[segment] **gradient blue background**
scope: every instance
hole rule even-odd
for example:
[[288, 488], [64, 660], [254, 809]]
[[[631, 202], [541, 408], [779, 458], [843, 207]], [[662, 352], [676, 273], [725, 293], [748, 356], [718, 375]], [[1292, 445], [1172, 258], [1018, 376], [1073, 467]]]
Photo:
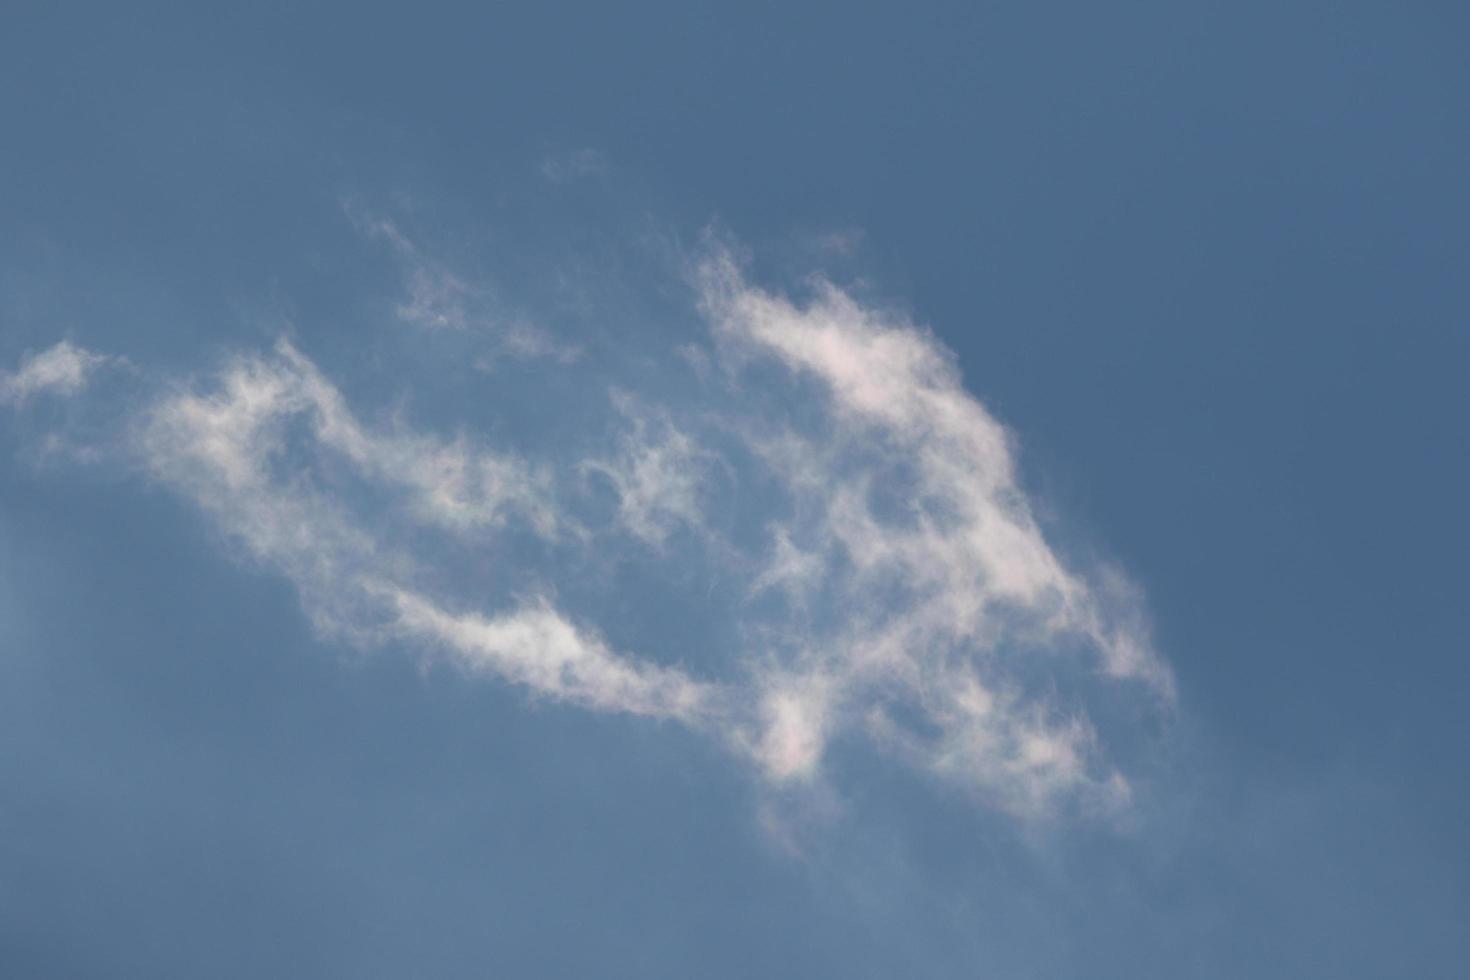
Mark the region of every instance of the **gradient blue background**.
[[[821, 266], [809, 243], [835, 229], [862, 233], [851, 265], [957, 351], [968, 386], [1020, 435], [1028, 483], [1144, 586], [1182, 695], [1163, 777], [1132, 833], [1078, 825], [1035, 835], [880, 762], [844, 761], [847, 813], [803, 861], [774, 848], [755, 819], [759, 790], [716, 749], [678, 730], [528, 703], [518, 692], [315, 641], [287, 584], [231, 562], [187, 507], [122, 477], [37, 464], [29, 447], [53, 417], [38, 409], [0, 428], [0, 974], [9, 977], [1466, 977], [1470, 958], [1470, 656], [1470, 437], [1470, 66], [1465, 8], [1451, 3], [679, 4], [234, 6], [6, 5], [0, 20], [0, 355], [5, 365], [64, 336], [162, 370], [191, 370], [288, 315], [313, 355], [346, 374], [363, 351], [402, 358], [367, 329], [390, 295], [342, 210], [343, 198], [407, 207], [446, 236], [480, 234], [479, 255], [526, 309], [544, 305], [547, 257], [575, 253], [657, 320], [659, 286], [621, 244], [654, 226], [691, 239], [716, 219], [775, 277]], [[543, 160], [592, 148], [605, 171], [561, 185], [542, 178]]]

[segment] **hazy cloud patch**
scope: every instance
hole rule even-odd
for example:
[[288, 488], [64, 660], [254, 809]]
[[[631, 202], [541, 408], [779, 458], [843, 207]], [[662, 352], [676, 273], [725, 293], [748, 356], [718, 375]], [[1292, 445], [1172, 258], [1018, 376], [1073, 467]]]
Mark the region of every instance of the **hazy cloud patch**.
[[109, 362], [113, 358], [81, 348], [66, 339], [43, 351], [27, 353], [22, 357], [16, 370], [12, 372], [0, 371], [0, 402], [19, 407], [41, 394], [72, 396], [82, 391], [97, 368]]

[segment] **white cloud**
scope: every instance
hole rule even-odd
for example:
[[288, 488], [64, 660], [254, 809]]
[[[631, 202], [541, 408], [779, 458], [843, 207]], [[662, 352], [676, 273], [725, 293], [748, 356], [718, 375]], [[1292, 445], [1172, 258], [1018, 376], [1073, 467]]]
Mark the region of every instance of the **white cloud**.
[[12, 373], [0, 372], [0, 402], [20, 406], [42, 392], [72, 396], [84, 388], [92, 372], [99, 366], [108, 362], [109, 357], [89, 351], [64, 340], [44, 351], [25, 355], [16, 371]]
[[820, 674], [768, 680], [766, 689], [759, 699], [760, 727], [756, 742], [748, 747], [769, 777], [779, 782], [813, 778], [821, 762], [829, 732], [831, 697], [830, 682]]
[[808, 592], [826, 573], [826, 564], [821, 554], [801, 549], [792, 540], [790, 529], [778, 524], [773, 528], [770, 554], [750, 585], [749, 592], [754, 595], [770, 590], [783, 590], [794, 602], [803, 603]]
[[778, 692], [757, 754], [772, 774], [809, 770], [822, 749], [814, 718], [829, 732], [860, 725], [890, 747], [938, 772], [973, 785], [993, 801], [1017, 813], [1037, 813], [1072, 793], [1102, 802], [1119, 798], [1123, 778], [1098, 757], [1092, 727], [1075, 709], [1066, 709], [1023, 679], [1037, 658], [1056, 660], [1068, 647], [1088, 646], [1105, 675], [1141, 682], [1166, 702], [1172, 695], [1171, 674], [1149, 646], [1136, 596], [1115, 573], [1096, 585], [1066, 568], [1044, 537], [1017, 482], [1011, 436], [963, 387], [951, 356], [932, 336], [907, 322], [866, 307], [827, 283], [806, 307], [753, 287], [727, 253], [715, 252], [699, 268], [701, 298], [727, 360], [774, 359], [797, 377], [817, 381], [829, 410], [829, 427], [813, 437], [791, 429], [751, 437], [752, 449], [786, 488], [792, 516], [776, 526], [774, 555], [755, 581], [763, 587], [789, 581], [825, 589], [839, 625], [801, 631], [798, 655], [772, 672]]
[[549, 474], [511, 454], [490, 452], [470, 446], [464, 436], [448, 442], [406, 431], [373, 431], [364, 427], [349, 410], [341, 394], [287, 341], [277, 343], [275, 375], [290, 395], [279, 403], [280, 411], [306, 411], [321, 444], [339, 452], [369, 476], [409, 490], [414, 510], [427, 520], [450, 527], [499, 526], [514, 515], [523, 518], [544, 535], [554, 535], [558, 519], [549, 497]]
[[286, 423], [294, 418], [303, 421], [318, 445], [354, 466], [362, 476], [402, 490], [413, 513], [426, 522], [457, 529], [500, 526], [513, 517], [523, 519], [540, 533], [550, 536], [556, 532], [557, 517], [546, 497], [548, 475], [518, 458], [473, 447], [463, 437], [449, 442], [402, 430], [367, 429], [347, 407], [343, 397], [289, 341], [281, 340], [271, 357], [238, 357], [228, 365], [214, 394], [189, 391], [174, 394], [153, 409], [143, 436], [151, 458], [173, 465], [186, 461], [228, 489], [246, 487], [261, 479], [274, 459], [282, 455]]
[[[696, 288], [714, 340], [704, 385], [677, 399], [611, 388], [615, 416], [601, 423], [603, 450], [570, 461], [551, 451], [543, 460], [412, 429], [401, 420], [367, 422], [310, 359], [286, 340], [267, 353], [234, 357], [212, 378], [167, 388], [133, 424], [131, 444], [149, 473], [195, 503], [245, 556], [290, 578], [317, 628], [357, 644], [405, 643], [471, 672], [492, 674], [544, 697], [591, 709], [673, 720], [719, 739], [776, 787], [821, 793], [833, 744], [865, 739], [905, 763], [967, 787], [985, 802], [1025, 818], [1044, 815], [1069, 802], [1105, 809], [1126, 803], [1130, 788], [1088, 712], [1089, 699], [1104, 688], [1149, 709], [1172, 698], [1171, 674], [1151, 647], [1140, 592], [1118, 571], [1072, 568], [1047, 540], [1018, 481], [1012, 435], [964, 389], [952, 355], [927, 331], [824, 284], [805, 305], [752, 285], [728, 254], [715, 251], [700, 264]], [[676, 666], [617, 651], [590, 621], [557, 604], [558, 579], [593, 554], [654, 565], [674, 583], [695, 575], [724, 584], [730, 620], [738, 662]], [[477, 611], [439, 568], [446, 554], [502, 549], [500, 534], [516, 527], [544, 549], [539, 565]], [[64, 344], [30, 360], [7, 383], [24, 392], [78, 387], [97, 357]], [[616, 521], [590, 528], [574, 515], [598, 479], [616, 494]], [[376, 230], [409, 255], [416, 251], [390, 224]], [[744, 524], [714, 510], [724, 504], [743, 513]], [[432, 544], [406, 528], [437, 528]], [[683, 530], [692, 547], [666, 547]]]
[[630, 428], [618, 439], [618, 452], [610, 459], [589, 459], [580, 464], [585, 473], [601, 473], [612, 485], [618, 497], [620, 522], [632, 535], [648, 545], [659, 548], [678, 527], [701, 528], [703, 524], [699, 496], [708, 463], [707, 454], [662, 411], [649, 409], [623, 390], [611, 392], [612, 403]]
[[596, 709], [678, 719], [696, 725], [717, 708], [716, 688], [690, 679], [679, 671], [621, 658], [597, 637], [575, 626], [542, 597], [496, 617], [451, 613], [410, 586], [418, 563], [392, 549], [327, 488], [315, 460], [293, 462], [287, 444], [291, 422], [304, 422], [314, 445], [341, 455], [369, 478], [404, 488], [423, 505], [422, 514], [458, 527], [476, 520], [499, 524], [505, 512], [520, 512], [548, 533], [556, 524], [523, 463], [412, 434], [380, 434], [364, 428], [346, 408], [341, 396], [294, 347], [282, 341], [272, 358], [238, 358], [227, 367], [212, 390], [183, 389], [164, 396], [142, 419], [134, 439], [148, 470], [200, 506], [249, 557], [281, 571], [296, 585], [315, 624], [326, 633], [364, 644], [399, 637], [439, 650], [467, 669], [492, 673], [541, 695]]
[[542, 599], [508, 614], [490, 618], [471, 613], [457, 615], [445, 611], [429, 599], [395, 587], [382, 592], [395, 610], [394, 628], [412, 638], [432, 640], [452, 652], [465, 667], [492, 672], [541, 694], [595, 709], [679, 720], [695, 726], [703, 726], [721, 711], [722, 693], [716, 686], [695, 681], [681, 671], [638, 662], [612, 652], [601, 639], [574, 625]]

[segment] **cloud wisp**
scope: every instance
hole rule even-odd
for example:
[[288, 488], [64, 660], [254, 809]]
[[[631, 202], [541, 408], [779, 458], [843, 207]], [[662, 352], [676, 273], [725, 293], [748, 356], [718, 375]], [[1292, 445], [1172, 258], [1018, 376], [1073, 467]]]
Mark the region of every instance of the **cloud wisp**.
[[14, 372], [0, 372], [0, 403], [20, 407], [39, 395], [47, 393], [65, 396], [75, 395], [84, 389], [94, 371], [112, 359], [64, 340], [45, 350], [25, 355]]
[[[491, 616], [454, 611], [416, 591], [412, 584], [419, 561], [374, 533], [374, 522], [329, 489], [333, 468], [346, 465], [356, 476], [397, 495], [408, 518], [461, 532], [519, 521], [540, 536], [559, 534], [545, 479], [534, 467], [514, 457], [417, 434], [379, 431], [363, 425], [347, 408], [342, 396], [293, 345], [283, 339], [269, 356], [237, 356], [206, 387], [190, 386], [168, 393], [138, 419], [133, 440], [147, 471], [196, 503], [247, 557], [284, 574], [295, 584], [315, 625], [324, 633], [367, 645], [397, 639], [432, 648], [468, 670], [495, 674], [541, 695], [602, 710], [697, 721], [713, 701], [711, 689], [675, 671], [635, 663], [612, 652], [594, 632], [579, 627], [541, 597]], [[306, 443], [307, 452], [293, 452], [293, 441]]]
[[361, 233], [372, 239], [386, 244], [400, 269], [406, 295], [394, 305], [394, 314], [401, 323], [425, 331], [476, 332], [488, 343], [476, 366], [490, 371], [498, 362], [544, 360], [565, 365], [576, 361], [583, 354], [580, 346], [562, 341], [521, 314], [504, 309], [491, 290], [466, 278], [423, 248], [391, 219], [368, 213], [349, 203], [343, 207]]
[[[592, 450], [578, 458], [520, 453], [461, 435], [448, 439], [401, 422], [370, 423], [302, 350], [283, 339], [269, 352], [237, 354], [212, 373], [164, 386], [129, 423], [127, 443], [143, 472], [193, 502], [240, 555], [291, 580], [317, 630], [359, 646], [401, 645], [567, 705], [667, 720], [717, 738], [772, 786], [794, 790], [826, 784], [833, 745], [865, 742], [901, 762], [967, 788], [984, 802], [1026, 820], [1070, 806], [1103, 811], [1126, 805], [1130, 787], [1088, 711], [1093, 697], [1123, 700], [1146, 712], [1173, 699], [1170, 671], [1151, 646], [1138, 593], [1117, 571], [1075, 569], [1050, 545], [1018, 480], [1014, 439], [964, 387], [953, 357], [930, 332], [825, 283], [804, 303], [752, 284], [729, 251], [711, 247], [693, 266], [694, 307], [705, 324], [701, 341], [664, 358], [670, 371], [701, 367], [683, 396], [631, 388], [626, 378], [589, 376], [606, 390], [610, 411], [589, 422]], [[670, 658], [617, 648], [588, 612], [558, 598], [558, 577], [607, 554], [643, 563], [671, 583], [700, 575], [722, 583], [723, 618], [732, 662], [700, 662], [700, 650]], [[535, 543], [536, 571], [498, 597], [460, 595], [438, 570], [449, 555], [488, 547], [509, 535]], [[39, 390], [76, 390], [99, 357], [65, 344], [26, 361], [0, 388], [17, 404]], [[389, 224], [378, 231], [413, 261], [428, 262]], [[600, 490], [616, 502], [599, 520], [585, 505]], [[409, 309], [428, 302], [411, 276]]]
[[701, 303], [726, 362], [773, 361], [796, 380], [813, 381], [825, 413], [806, 431], [782, 424], [752, 435], [751, 442], [787, 499], [786, 518], [772, 521], [770, 560], [756, 580], [762, 587], [783, 590], [797, 609], [820, 597], [827, 625], [800, 629], [794, 654], [764, 677], [762, 705], [768, 720], [755, 754], [776, 779], [805, 775], [820, 765], [824, 743], [836, 732], [859, 728], [918, 765], [978, 788], [991, 802], [1018, 814], [1042, 813], [1067, 794], [1110, 806], [1127, 795], [1125, 778], [1098, 761], [1095, 731], [1079, 709], [1064, 710], [1025, 677], [1039, 667], [1075, 672], [1090, 659], [1109, 677], [1134, 684], [1160, 702], [1172, 700], [1171, 674], [1151, 647], [1135, 597], [1103, 575], [1098, 585], [1067, 569], [1043, 535], [1018, 482], [1011, 436], [961, 385], [952, 356], [927, 331], [865, 306], [826, 282], [804, 307], [750, 285], [728, 253], [716, 252], [698, 267]]
[[593, 148], [582, 148], [574, 150], [546, 155], [541, 162], [540, 173], [547, 180], [554, 184], [562, 184], [605, 175], [610, 168], [605, 154]]

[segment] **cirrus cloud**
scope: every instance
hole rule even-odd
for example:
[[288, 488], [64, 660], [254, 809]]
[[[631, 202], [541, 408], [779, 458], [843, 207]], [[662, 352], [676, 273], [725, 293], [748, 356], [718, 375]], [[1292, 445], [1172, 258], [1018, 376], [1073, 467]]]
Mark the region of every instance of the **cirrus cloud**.
[[[1116, 570], [1072, 567], [1045, 534], [1018, 479], [1014, 437], [964, 388], [954, 357], [931, 332], [823, 281], [804, 302], [753, 284], [729, 251], [712, 245], [692, 265], [693, 304], [704, 323], [702, 340], [661, 354], [670, 372], [698, 367], [696, 384], [672, 396], [576, 365], [605, 390], [610, 410], [585, 423], [593, 449], [578, 456], [513, 450], [463, 434], [449, 438], [399, 420], [371, 422], [300, 347], [283, 338], [268, 352], [238, 352], [212, 371], [162, 384], [128, 422], [126, 445], [140, 470], [197, 506], [237, 554], [292, 581], [315, 628], [357, 646], [400, 646], [583, 709], [664, 719], [718, 739], [773, 787], [823, 785], [833, 745], [866, 742], [896, 760], [967, 788], [985, 803], [1027, 820], [1070, 804], [1103, 810], [1126, 804], [1130, 785], [1088, 709], [1095, 697], [1134, 703], [1141, 711], [1172, 702], [1172, 674], [1151, 645], [1139, 591]], [[611, 641], [590, 611], [559, 595], [558, 581], [609, 553], [646, 563], [670, 583], [698, 575], [724, 586], [717, 597], [728, 662], [713, 663], [700, 651], [658, 656]], [[15, 404], [42, 390], [76, 391], [101, 357], [64, 344], [26, 360], [1, 388]], [[526, 542], [507, 577], [519, 584], [499, 595], [465, 594], [437, 568], [513, 534]], [[422, 269], [433, 265], [390, 224], [376, 230]], [[408, 309], [429, 308], [421, 277], [410, 277]], [[611, 494], [612, 508], [590, 506], [597, 492]]]

